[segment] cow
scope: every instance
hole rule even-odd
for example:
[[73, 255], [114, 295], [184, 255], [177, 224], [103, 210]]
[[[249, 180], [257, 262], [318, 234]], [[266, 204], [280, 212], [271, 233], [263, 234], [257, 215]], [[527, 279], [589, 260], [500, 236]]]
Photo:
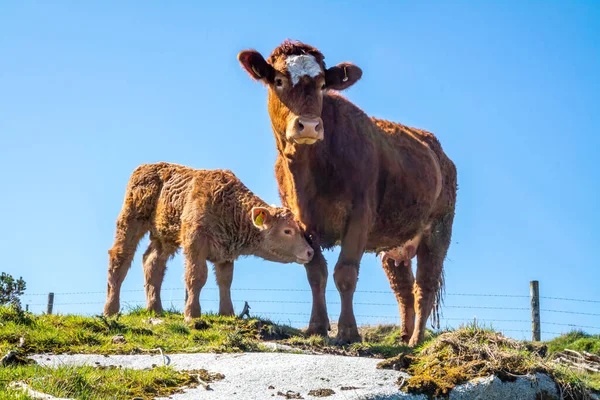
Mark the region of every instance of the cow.
[[253, 193], [229, 170], [201, 170], [164, 162], [144, 164], [135, 169], [129, 180], [122, 209], [117, 219], [115, 241], [109, 252], [107, 299], [104, 309], [104, 315], [109, 316], [118, 312], [120, 307], [120, 289], [132, 262], [138, 243], [146, 233], [150, 231], [150, 244], [143, 256], [147, 309], [162, 314], [160, 292], [167, 262], [182, 246], [185, 257], [185, 281], [188, 297], [184, 311], [185, 321], [189, 322], [201, 314], [199, 298], [201, 290], [207, 279], [207, 260], [214, 264], [220, 297], [219, 314], [229, 316], [234, 314], [230, 293], [233, 275], [234, 261], [241, 256], [254, 255], [273, 262], [306, 264], [311, 261], [314, 252], [294, 215], [286, 208], [270, 206]]
[[[439, 309], [443, 294], [443, 263], [450, 245], [457, 190], [457, 177], [455, 165], [446, 155], [436, 137], [429, 132], [369, 116], [339, 93], [356, 83], [362, 76], [362, 70], [353, 63], [345, 62], [326, 68], [323, 54], [316, 47], [297, 41], [286, 40], [273, 51], [267, 59], [254, 49], [240, 51], [238, 60], [251, 78], [266, 85], [268, 93], [268, 110], [277, 148], [275, 172], [282, 203], [296, 214], [313, 244], [315, 255], [305, 266], [312, 293], [312, 311], [307, 333], [326, 336], [329, 325], [325, 297], [327, 265], [321, 251], [341, 244], [341, 250], [334, 269], [334, 281], [341, 298], [341, 311], [338, 323], [337, 343], [343, 344], [361, 340], [353, 311], [353, 297], [356, 287], [361, 260], [364, 253], [383, 253], [383, 267], [398, 302], [401, 319], [401, 340], [413, 346], [423, 339], [427, 320], [433, 311], [433, 323], [439, 325]], [[416, 280], [407, 257], [417, 256]]]

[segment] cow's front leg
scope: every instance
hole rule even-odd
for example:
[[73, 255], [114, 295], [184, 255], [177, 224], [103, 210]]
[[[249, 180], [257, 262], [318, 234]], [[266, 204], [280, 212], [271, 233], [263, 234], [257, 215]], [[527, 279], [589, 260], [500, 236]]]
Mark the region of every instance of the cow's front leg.
[[305, 265], [307, 276], [312, 292], [312, 309], [309, 326], [306, 332], [307, 335], [313, 335], [326, 336], [329, 329], [329, 320], [327, 312], [325, 293], [328, 275], [327, 264], [319, 246], [317, 243], [313, 243], [314, 254], [313, 259], [309, 263]]
[[353, 297], [356, 287], [361, 259], [366, 245], [369, 226], [369, 215], [366, 208], [360, 204], [355, 206], [348, 221], [345, 234], [342, 239], [341, 252], [337, 263], [334, 270], [334, 280], [341, 297], [341, 311], [338, 323], [338, 332], [336, 340], [337, 344], [343, 344], [355, 342], [361, 340], [358, 330], [353, 310]]

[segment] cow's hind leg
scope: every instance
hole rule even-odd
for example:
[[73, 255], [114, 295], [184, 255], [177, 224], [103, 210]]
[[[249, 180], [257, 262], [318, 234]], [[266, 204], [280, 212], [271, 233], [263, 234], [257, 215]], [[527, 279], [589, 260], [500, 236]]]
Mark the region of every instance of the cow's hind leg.
[[134, 218], [128, 218], [121, 215], [117, 221], [117, 226], [115, 240], [113, 246], [109, 251], [109, 261], [107, 291], [107, 299], [104, 309], [104, 315], [109, 316], [118, 313], [120, 308], [120, 289], [130, 267], [138, 244], [141, 239], [147, 231], [148, 228], [145, 223]]
[[427, 320], [429, 317], [434, 307], [438, 307], [441, 300], [441, 296], [443, 288], [443, 263], [447, 253], [451, 240], [453, 217], [453, 212], [434, 220], [430, 230], [423, 238], [419, 246], [417, 253], [417, 259], [418, 263], [414, 289], [416, 316], [415, 329], [409, 342], [409, 346], [415, 346], [423, 340]]
[[414, 297], [413, 293], [414, 277], [410, 263], [402, 262], [399, 266], [395, 266], [395, 259], [386, 259], [382, 264], [390, 284], [390, 286], [396, 297], [399, 307], [401, 322], [401, 342], [408, 343], [413, 333], [415, 320]]
[[163, 313], [163, 309], [161, 299], [161, 288], [164, 278], [168, 259], [176, 251], [169, 248], [161, 243], [151, 234], [150, 239], [150, 244], [143, 257], [143, 265], [145, 280], [145, 287], [147, 306], [148, 311], [153, 311], [157, 314]]
[[219, 289], [220, 300], [219, 303], [219, 315], [230, 316], [234, 316], [234, 310], [231, 298], [231, 294], [230, 292], [233, 276], [233, 271], [234, 263], [230, 261], [226, 262], [215, 264], [215, 270], [216, 278]]

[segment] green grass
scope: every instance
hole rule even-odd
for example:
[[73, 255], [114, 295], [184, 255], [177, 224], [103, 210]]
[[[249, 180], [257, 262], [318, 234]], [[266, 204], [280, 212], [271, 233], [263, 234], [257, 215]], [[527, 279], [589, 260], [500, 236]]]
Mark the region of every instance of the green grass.
[[573, 331], [569, 333], [558, 337], [548, 342], [547, 343], [549, 352], [553, 353], [561, 351], [565, 349], [569, 349], [577, 351], [584, 351], [598, 355], [600, 355], [600, 335], [590, 335], [580, 331]]
[[[153, 314], [137, 310], [129, 314], [112, 318], [65, 315], [42, 315], [20, 314], [9, 308], [0, 308], [0, 353], [4, 354], [9, 350], [14, 348], [23, 336], [25, 343], [22, 349], [26, 354], [48, 352], [57, 354], [66, 353], [127, 354], [151, 349], [160, 348], [166, 353], [223, 352], [258, 351], [260, 340], [271, 338], [279, 339], [293, 335], [301, 335], [300, 331], [287, 327], [282, 327], [265, 320], [205, 315], [196, 322], [195, 326], [189, 326], [185, 323], [182, 315], [178, 313], [166, 313], [158, 318], [165, 322], [156, 326], [147, 321]], [[122, 335], [125, 339], [125, 343], [115, 344], [112, 340], [115, 335]]]
[[[361, 327], [364, 342], [342, 347], [333, 345], [334, 332], [330, 334], [331, 338], [305, 337], [300, 330], [284, 325], [278, 325], [264, 319], [243, 319], [213, 315], [204, 315], [192, 325], [185, 324], [182, 313], [168, 312], [159, 317], [142, 309], [134, 309], [130, 313], [111, 318], [68, 315], [36, 315], [17, 312], [10, 308], [0, 308], [0, 355], [12, 349], [24, 338], [23, 353], [30, 354], [47, 352], [57, 354], [68, 353], [129, 354], [160, 348], [167, 353], [226, 352], [261, 351], [260, 341], [275, 340], [294, 346], [330, 353], [379, 357], [390, 357], [406, 351], [406, 346], [400, 345], [398, 327], [387, 325], [372, 327]], [[111, 340], [117, 335], [122, 335], [126, 343], [116, 344]], [[149, 323], [149, 318], [160, 318], [164, 323], [155, 326]]]
[[[549, 358], [552, 358], [553, 354], [568, 349], [578, 351], [584, 351], [595, 354], [600, 356], [600, 335], [593, 335], [587, 334], [581, 331], [573, 331], [560, 336], [546, 343], [548, 347]], [[559, 369], [558, 371], [564, 380], [576, 386], [582, 386], [589, 387], [600, 392], [600, 374], [576, 372], [571, 371], [565, 368]]]
[[[0, 399], [24, 399], [28, 398], [20, 391], [8, 387], [10, 382], [24, 382], [35, 390], [58, 397], [95, 400], [116, 399], [129, 399], [136, 397], [148, 399], [160, 396], [168, 396], [181, 391], [182, 387], [194, 387], [198, 385], [198, 381], [195, 377], [196, 373], [206, 380], [214, 375], [204, 370], [196, 371], [178, 371], [170, 367], [159, 367], [148, 370], [136, 370], [116, 368], [74, 367], [63, 366], [56, 368], [47, 368], [36, 365], [21, 366], [0, 368]], [[222, 379], [222, 375], [215, 378]]]

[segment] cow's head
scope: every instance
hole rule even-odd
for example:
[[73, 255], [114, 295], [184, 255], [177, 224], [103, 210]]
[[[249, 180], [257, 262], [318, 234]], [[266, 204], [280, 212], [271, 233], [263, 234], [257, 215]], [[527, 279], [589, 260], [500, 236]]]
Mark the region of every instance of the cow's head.
[[269, 112], [274, 129], [285, 136], [286, 141], [297, 144], [313, 144], [324, 138], [324, 126], [322, 118], [323, 98], [327, 90], [334, 90], [341, 91], [351, 86], [362, 77], [362, 72], [360, 68], [351, 63], [344, 62], [330, 68], [326, 68], [323, 54], [314, 47], [296, 41], [286, 41], [273, 51], [266, 61], [259, 52], [252, 50], [246, 50], [238, 54], [238, 60], [253, 79], [260, 81], [267, 85], [269, 89]]

